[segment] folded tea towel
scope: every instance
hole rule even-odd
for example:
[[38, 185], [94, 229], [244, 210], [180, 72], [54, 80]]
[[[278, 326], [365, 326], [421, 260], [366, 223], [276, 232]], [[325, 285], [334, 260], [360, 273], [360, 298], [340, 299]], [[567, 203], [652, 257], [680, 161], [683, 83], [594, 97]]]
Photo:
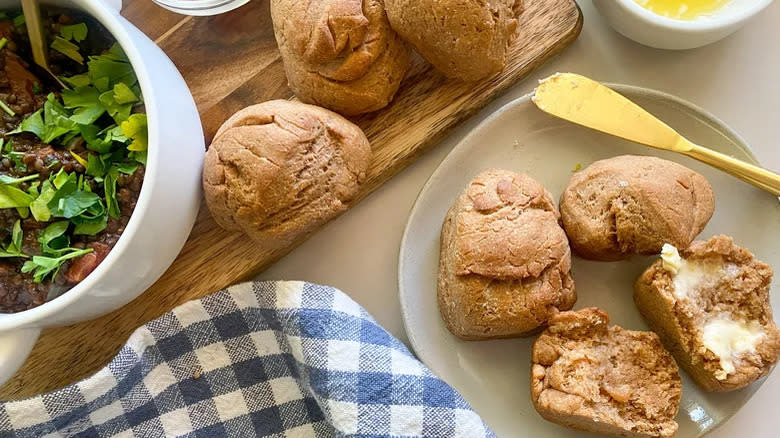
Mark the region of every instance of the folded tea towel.
[[454, 437], [473, 438], [494, 436], [461, 396], [414, 358], [405, 347], [382, 328], [356, 303], [337, 289], [300, 282], [257, 282], [241, 284], [183, 305], [136, 330], [116, 358], [94, 376], [60, 390], [25, 400], [4, 402], [0, 407], [0, 437], [272, 437]]

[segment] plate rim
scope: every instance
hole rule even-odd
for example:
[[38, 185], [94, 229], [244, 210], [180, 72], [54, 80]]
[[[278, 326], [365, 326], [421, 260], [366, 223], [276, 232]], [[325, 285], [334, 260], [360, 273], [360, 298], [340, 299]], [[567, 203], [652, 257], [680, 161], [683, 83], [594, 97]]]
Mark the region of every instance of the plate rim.
[[[530, 103], [535, 91], [526, 94], [508, 102], [487, 116], [457, 142], [436, 167], [418, 193], [408, 216], [401, 239], [398, 258], [397, 283], [403, 327], [413, 353], [433, 374], [438, 375], [426, 359], [427, 350], [419, 341], [416, 334], [409, 329], [409, 316], [411, 312], [408, 307], [403, 278], [408, 250], [407, 243], [413, 218], [417, 216], [421, 207], [420, 199], [439, 179], [444, 167], [453, 159], [454, 154], [473, 138], [484, 126], [489, 124], [506, 112], [520, 105]], [[683, 108], [690, 113], [706, 122], [724, 134], [740, 149], [744, 152], [752, 164], [760, 165], [752, 149], [743, 137], [718, 117], [689, 101], [662, 91], [643, 87], [623, 84], [605, 83], [606, 86], [628, 97], [639, 95], [648, 97], [662, 101], [666, 101]], [[703, 432], [707, 434], [718, 428], [729, 420], [739, 409], [726, 415], [720, 423]]]

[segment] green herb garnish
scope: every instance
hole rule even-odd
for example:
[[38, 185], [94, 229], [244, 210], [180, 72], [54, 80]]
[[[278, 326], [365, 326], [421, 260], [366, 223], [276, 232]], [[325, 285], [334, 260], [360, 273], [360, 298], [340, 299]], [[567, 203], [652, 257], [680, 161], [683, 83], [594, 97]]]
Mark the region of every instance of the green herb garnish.
[[1, 108], [7, 113], [12, 116], [12, 117], [16, 115], [14, 111], [1, 99], [0, 100], [0, 108]]
[[79, 46], [59, 36], [55, 37], [50, 46], [52, 49], [57, 51], [80, 64], [84, 64], [84, 59], [79, 50]]
[[78, 42], [82, 41], [86, 38], [88, 31], [87, 25], [84, 23], [78, 23], [78, 24], [62, 26], [60, 30], [60, 35], [65, 39], [70, 41], [71, 40]]
[[8, 244], [4, 244], [0, 250], [0, 258], [19, 257], [30, 257], [25, 254], [22, 251], [23, 233], [20, 224], [20, 220], [17, 220], [13, 226], [11, 240]]
[[21, 270], [22, 273], [33, 273], [33, 278], [34, 282], [38, 283], [42, 282], [45, 278], [51, 274], [51, 279], [56, 278], [61, 266], [68, 260], [82, 256], [93, 251], [93, 248], [83, 249], [77, 249], [71, 248], [72, 251], [58, 257], [36, 256], [25, 262]]
[[6, 46], [8, 42], [7, 38], [3, 37], [1, 38], [0, 39], [0, 50], [2, 50]]

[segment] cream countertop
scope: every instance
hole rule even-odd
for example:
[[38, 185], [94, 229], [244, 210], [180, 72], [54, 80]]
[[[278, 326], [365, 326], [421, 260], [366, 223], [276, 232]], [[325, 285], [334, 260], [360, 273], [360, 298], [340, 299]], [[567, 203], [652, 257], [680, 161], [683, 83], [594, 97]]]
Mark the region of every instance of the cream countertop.
[[[759, 160], [769, 168], [780, 170], [780, 29], [780, 2], [776, 2], [741, 30], [724, 40], [703, 48], [679, 52], [664, 51], [643, 47], [613, 32], [595, 10], [589, 0], [579, 0], [586, 21], [581, 36], [569, 49], [458, 128], [439, 145], [406, 169], [367, 199], [335, 221], [261, 275], [260, 279], [298, 279], [335, 286], [349, 294], [368, 310], [385, 328], [402, 340], [406, 340], [401, 318], [397, 286], [397, 260], [400, 241], [408, 214], [420, 189], [447, 153], [463, 136], [486, 116], [504, 104], [529, 92], [538, 80], [557, 71], [573, 71], [603, 81], [636, 85], [664, 91], [690, 101], [713, 113], [742, 135], [752, 147]], [[760, 438], [777, 436], [780, 419], [775, 413], [780, 399], [780, 372], [775, 372], [737, 415], [708, 437], [725, 438], [739, 435]]]

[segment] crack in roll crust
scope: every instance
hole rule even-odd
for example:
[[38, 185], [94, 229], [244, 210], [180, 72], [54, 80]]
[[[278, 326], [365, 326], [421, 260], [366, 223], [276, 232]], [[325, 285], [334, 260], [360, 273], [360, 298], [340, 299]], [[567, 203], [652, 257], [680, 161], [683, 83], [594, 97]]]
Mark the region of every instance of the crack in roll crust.
[[546, 323], [549, 318], [560, 310], [571, 309], [576, 299], [574, 284], [570, 274], [571, 256], [566, 237], [558, 221], [559, 215], [552, 196], [536, 181], [526, 175], [498, 169], [489, 169], [475, 177], [447, 213], [442, 229], [438, 289], [438, 299], [440, 312], [449, 330], [458, 337], [472, 340], [531, 335]]
[[371, 157], [370, 143], [359, 128], [339, 115], [325, 109], [300, 103], [279, 100], [266, 102], [243, 109], [226, 121], [218, 131], [206, 154], [204, 165], [203, 184], [207, 204], [216, 222], [225, 229], [243, 232], [267, 247], [283, 246], [311, 232], [347, 208], [365, 177]]
[[522, 0], [385, 0], [388, 17], [393, 28], [429, 62], [448, 77], [470, 81], [479, 80], [501, 71], [506, 63], [506, 54], [509, 43], [516, 34], [518, 23], [517, 16], [522, 12]]
[[[744, 387], [769, 373], [780, 354], [780, 331], [775, 324], [769, 296], [773, 272], [770, 266], [755, 259], [749, 251], [736, 245], [729, 236], [719, 235], [705, 241], [697, 241], [680, 253], [686, 263], [708, 263], [719, 268], [709, 271], [715, 278], [705, 278], [691, 286], [691, 291], [677, 291], [674, 276], [664, 268], [661, 260], [654, 262], [637, 280], [634, 286], [634, 300], [645, 321], [661, 338], [664, 344], [673, 354], [682, 368], [686, 370], [703, 389], [710, 391], [730, 391]], [[722, 368], [718, 357], [704, 345], [703, 328], [711, 321], [720, 319], [724, 314], [734, 321], [757, 322], [764, 333], [754, 350], [738, 356], [735, 361], [735, 370], [722, 378]]]
[[714, 195], [709, 182], [701, 175], [679, 164], [654, 157], [625, 155], [595, 162], [572, 177], [561, 198], [560, 205], [563, 224], [575, 253], [587, 259], [602, 260], [618, 260], [627, 258], [634, 254], [658, 254], [665, 242], [680, 248], [686, 248], [704, 228], [714, 212]]
[[353, 115], [377, 110], [387, 105], [395, 95], [409, 65], [410, 51], [397, 34], [390, 28], [382, 2], [378, 0], [325, 0], [321, 1], [271, 0], [271, 10], [274, 30], [290, 87], [300, 100], [319, 105], [347, 115]]
[[679, 429], [675, 421], [682, 393], [682, 384], [677, 365], [671, 355], [663, 348], [657, 335], [651, 332], [633, 331], [610, 325], [608, 314], [596, 308], [588, 308], [577, 311], [562, 312], [552, 318], [549, 326], [534, 343], [532, 351], [531, 396], [534, 406], [541, 416], [549, 421], [575, 429], [631, 438], [670, 437]]

